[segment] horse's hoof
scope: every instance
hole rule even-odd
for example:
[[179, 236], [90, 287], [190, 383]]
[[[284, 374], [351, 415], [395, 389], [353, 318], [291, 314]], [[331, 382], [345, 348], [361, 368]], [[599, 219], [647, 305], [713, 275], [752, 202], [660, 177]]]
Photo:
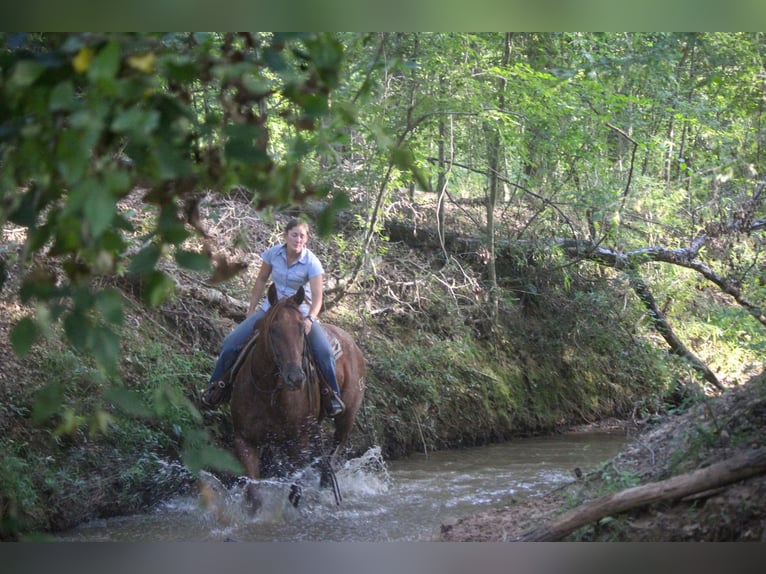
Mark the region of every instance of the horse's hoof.
[[245, 500], [249, 513], [253, 515], [257, 514], [260, 509], [261, 509], [263, 502], [261, 494], [258, 488], [254, 484], [250, 484], [246, 487], [245, 494]]
[[296, 484], [292, 484], [290, 490], [288, 498], [291, 503], [296, 509], [302, 496], [302, 488]]

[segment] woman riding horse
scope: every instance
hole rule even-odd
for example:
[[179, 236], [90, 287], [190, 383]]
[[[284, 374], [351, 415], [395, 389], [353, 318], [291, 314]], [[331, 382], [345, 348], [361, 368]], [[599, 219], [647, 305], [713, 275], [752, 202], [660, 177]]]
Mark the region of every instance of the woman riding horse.
[[[323, 416], [320, 382], [308, 356], [304, 333], [304, 320], [300, 307], [303, 303], [304, 291], [302, 287], [293, 296], [279, 300], [273, 283], [268, 294], [271, 305], [262, 322], [261, 332], [248, 348], [234, 379], [231, 404], [235, 452], [251, 479], [261, 479], [264, 454], [267, 450], [284, 475], [317, 460], [317, 455], [323, 454], [320, 426]], [[364, 395], [366, 367], [361, 351], [346, 331], [328, 324], [327, 331], [338, 352], [337, 366], [338, 382], [347, 408], [334, 418], [336, 447], [329, 461], [322, 459], [330, 476], [338, 458], [347, 442]], [[255, 509], [261, 504], [258, 484], [252, 481], [247, 488], [247, 496]], [[293, 505], [298, 502], [291, 494]]]
[[309, 237], [309, 226], [304, 220], [291, 219], [284, 230], [284, 243], [267, 249], [261, 256], [263, 261], [252, 290], [247, 317], [225, 339], [207, 389], [201, 400], [210, 407], [229, 397], [231, 378], [228, 372], [235, 362], [241, 350], [259, 326], [271, 304], [267, 298], [259, 309], [257, 306], [264, 294], [269, 276], [276, 286], [278, 299], [293, 296], [302, 286], [305, 293], [300, 308], [304, 316], [304, 326], [308, 341], [317, 363], [333, 392], [329, 415], [333, 417], [341, 414], [346, 409], [341, 399], [337, 380], [335, 356], [326, 334], [317, 318], [322, 308], [323, 300], [323, 267], [317, 256], [306, 247]]

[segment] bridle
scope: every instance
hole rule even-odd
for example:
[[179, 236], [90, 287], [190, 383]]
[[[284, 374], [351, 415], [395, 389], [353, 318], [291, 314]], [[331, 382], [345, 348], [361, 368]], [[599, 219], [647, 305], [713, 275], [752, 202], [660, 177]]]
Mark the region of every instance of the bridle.
[[[273, 407], [277, 393], [285, 389], [284, 378], [281, 368], [281, 364], [273, 343], [271, 329], [277, 314], [284, 309], [291, 309], [300, 314], [299, 308], [289, 305], [289, 299], [284, 299], [274, 304], [264, 318], [258, 336], [264, 336], [264, 344], [269, 353], [274, 367], [270, 375], [277, 379], [277, 384], [272, 388], [262, 388], [257, 385], [256, 378], [252, 378], [252, 386], [257, 393], [271, 395], [270, 403]], [[311, 391], [311, 385], [318, 380], [318, 372], [315, 366], [307, 336], [302, 332], [303, 342], [301, 367], [306, 377], [305, 385], [309, 403], [309, 408], [312, 412], [316, 408], [314, 395]]]

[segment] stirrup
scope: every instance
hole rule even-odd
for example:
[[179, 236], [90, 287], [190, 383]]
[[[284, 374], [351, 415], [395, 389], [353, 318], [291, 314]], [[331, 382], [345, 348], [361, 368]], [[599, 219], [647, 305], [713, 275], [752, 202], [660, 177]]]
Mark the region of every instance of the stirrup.
[[203, 405], [210, 408], [215, 407], [229, 399], [231, 394], [231, 386], [224, 380], [222, 379], [218, 381], [211, 383], [203, 393], [200, 399]]
[[[332, 392], [330, 400], [329, 416], [332, 417], [338, 416], [345, 412], [346, 407], [339, 395], [334, 392]], [[335, 407], [333, 404], [336, 400], [340, 407]]]

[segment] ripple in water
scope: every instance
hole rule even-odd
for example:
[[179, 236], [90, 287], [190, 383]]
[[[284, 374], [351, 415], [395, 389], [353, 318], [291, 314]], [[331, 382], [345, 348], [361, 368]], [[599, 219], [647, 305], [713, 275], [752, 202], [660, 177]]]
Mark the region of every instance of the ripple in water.
[[304, 492], [297, 509], [287, 499], [294, 478], [259, 481], [263, 495], [263, 508], [254, 516], [248, 511], [244, 495], [247, 478], [227, 487], [212, 474], [200, 473], [199, 494], [174, 498], [146, 514], [89, 522], [57, 538], [72, 541], [217, 541], [226, 540], [251, 541], [346, 541], [369, 542], [429, 540], [436, 536], [442, 523], [538, 494], [572, 480], [574, 468], [590, 469], [614, 456], [625, 442], [625, 436], [604, 434], [595, 436], [566, 436], [520, 440], [500, 445], [416, 455], [389, 463], [385, 462], [377, 446], [359, 457], [348, 461], [335, 473], [343, 502], [338, 506], [331, 488], [319, 488], [319, 475], [310, 468], [299, 473]]

